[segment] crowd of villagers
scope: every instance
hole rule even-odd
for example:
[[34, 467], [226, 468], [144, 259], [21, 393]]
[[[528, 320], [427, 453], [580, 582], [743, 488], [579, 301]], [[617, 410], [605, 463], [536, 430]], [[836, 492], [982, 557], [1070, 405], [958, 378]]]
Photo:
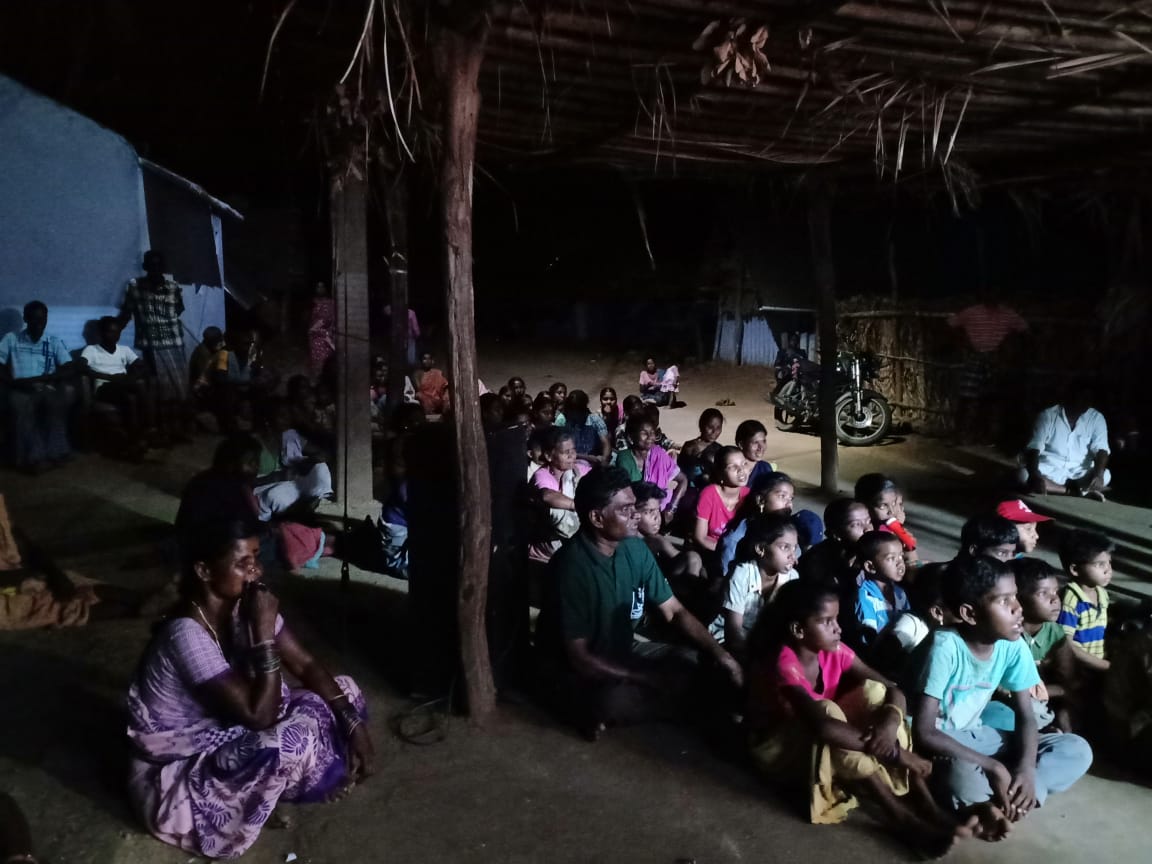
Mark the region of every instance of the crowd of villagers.
[[[518, 376], [493, 393], [478, 383], [492, 485], [493, 525], [489, 596], [489, 639], [499, 688], [528, 687], [569, 726], [594, 741], [614, 725], [692, 717], [742, 743], [746, 758], [819, 824], [839, 823], [861, 800], [902, 842], [938, 855], [966, 837], [994, 840], [1087, 772], [1093, 757], [1088, 739], [1105, 727], [1111, 663], [1106, 643], [1112, 542], [1083, 529], [1062, 532], [1060, 571], [1033, 556], [1045, 518], [1010, 496], [965, 523], [952, 561], [927, 563], [918, 555], [914, 510], [894, 478], [873, 472], [858, 478], [852, 498], [836, 498], [819, 514], [793, 507], [794, 482], [766, 457], [766, 429], [758, 419], [743, 420], [729, 439], [721, 410], [704, 410], [694, 439], [673, 443], [661, 431], [661, 409], [678, 409], [679, 370], [649, 360], [626, 398], [605, 386], [595, 406], [586, 392], [557, 382], [533, 397]], [[272, 563], [296, 570], [336, 551], [334, 540], [303, 513], [332, 491], [323, 459], [324, 418], [313, 382], [303, 375], [287, 388], [292, 414], [274, 450], [260, 436], [227, 428], [210, 467], [187, 483], [176, 524], [182, 564], [178, 599], [157, 625], [128, 693], [132, 801], [151, 834], [192, 853], [220, 859], [243, 855], [282, 802], [330, 801], [370, 774], [374, 760], [364, 697], [352, 679], [330, 674], [294, 636], [263, 573]], [[429, 632], [428, 678], [454, 673], [454, 593], [458, 513], [451, 441], [447, 380], [431, 356], [412, 353], [405, 398], [388, 402], [386, 369], [378, 368], [370, 393], [382, 431], [389, 493], [374, 530], [380, 569], [410, 581], [411, 614]], [[150, 315], [162, 315], [170, 282], [157, 270], [133, 286], [126, 308], [147, 338]], [[309, 337], [317, 377], [333, 355], [331, 300], [319, 294]], [[178, 377], [151, 351], [161, 376]], [[529, 606], [541, 609], [529, 628]]]
[[[925, 853], [941, 854], [966, 837], [994, 841], [1089, 770], [1109, 663], [1104, 645], [1112, 543], [1087, 530], [1063, 533], [1061, 571], [1032, 556], [1044, 517], [1010, 496], [965, 523], [953, 561], [923, 562], [897, 480], [875, 472], [858, 478], [852, 497], [833, 500], [821, 514], [793, 508], [794, 483], [766, 457], [766, 429], [757, 419], [740, 422], [729, 445], [721, 410], [704, 410], [695, 439], [673, 443], [661, 431], [661, 410], [678, 408], [677, 375], [649, 360], [632, 394], [604, 387], [595, 406], [586, 392], [557, 382], [533, 397], [518, 376], [494, 393], [478, 386], [492, 486], [493, 524], [488, 637], [499, 688], [528, 690], [574, 730], [593, 742], [615, 726], [659, 720], [696, 720], [742, 744], [746, 759], [819, 824], [840, 823], [861, 800], [900, 840]], [[270, 749], [290, 747], [300, 740], [340, 789], [362, 777], [371, 759], [360, 694], [348, 679], [332, 679], [310, 660], [266, 607], [275, 603], [258, 578], [260, 553], [256, 539], [223, 535], [231, 544], [190, 554], [193, 582], [184, 595], [206, 601], [219, 592], [229, 618], [186, 605], [180, 626], [200, 646], [172, 645], [167, 660], [176, 678], [202, 681], [194, 703], [205, 715], [200, 734], [220, 735], [222, 698], [206, 688], [233, 687], [241, 699], [280, 682], [279, 667], [314, 676], [301, 691], [282, 689], [275, 718], [232, 715], [233, 753], [251, 753], [253, 736]], [[381, 569], [410, 581], [411, 614], [424, 630], [430, 649], [415, 692], [455, 673], [453, 606], [459, 508], [450, 460], [452, 427], [427, 410], [416, 385], [398, 407], [388, 407], [383, 373], [372, 385], [386, 439], [388, 492], [378, 523]], [[263, 820], [251, 820], [253, 795], [264, 814], [279, 800], [313, 800], [334, 790], [314, 774], [224, 780], [206, 797], [203, 775], [191, 781], [187, 799], [172, 795], [153, 759], [140, 761], [147, 817], [182, 799], [192, 815], [152, 830], [169, 841], [218, 856], [246, 849]], [[201, 773], [220, 763], [218, 750], [196, 744], [192, 763]], [[189, 658], [206, 656], [218, 665], [188, 670]], [[541, 609], [529, 627], [529, 606]]]

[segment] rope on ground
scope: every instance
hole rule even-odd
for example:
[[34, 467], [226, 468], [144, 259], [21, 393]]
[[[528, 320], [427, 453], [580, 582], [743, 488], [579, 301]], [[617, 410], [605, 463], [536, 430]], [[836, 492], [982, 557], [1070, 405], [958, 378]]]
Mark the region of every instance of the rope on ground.
[[421, 746], [429, 746], [443, 742], [447, 738], [451, 719], [451, 708], [456, 681], [454, 676], [446, 695], [429, 700], [397, 714], [393, 716], [390, 722], [394, 734], [406, 743]]

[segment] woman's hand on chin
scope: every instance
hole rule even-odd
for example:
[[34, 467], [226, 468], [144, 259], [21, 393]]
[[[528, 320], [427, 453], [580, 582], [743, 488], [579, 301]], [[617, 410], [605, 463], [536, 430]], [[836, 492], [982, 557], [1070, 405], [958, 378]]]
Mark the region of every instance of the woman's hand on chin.
[[259, 583], [250, 583], [246, 589], [242, 611], [247, 617], [252, 627], [253, 632], [258, 641], [273, 639], [275, 635], [275, 625], [279, 607], [278, 598], [265, 586]]

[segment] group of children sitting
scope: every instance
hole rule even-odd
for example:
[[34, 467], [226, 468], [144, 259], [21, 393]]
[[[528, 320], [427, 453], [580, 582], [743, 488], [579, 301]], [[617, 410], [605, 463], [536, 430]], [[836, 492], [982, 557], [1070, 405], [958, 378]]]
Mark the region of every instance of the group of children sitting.
[[946, 564], [921, 561], [898, 483], [879, 473], [858, 480], [853, 497], [833, 500], [822, 515], [793, 508], [794, 484], [765, 457], [766, 429], [752, 419], [738, 425], [734, 445], [721, 445], [725, 417], [712, 408], [700, 415], [699, 436], [677, 447], [661, 433], [659, 407], [637, 395], [619, 402], [612, 387], [600, 392], [600, 412], [590, 411], [586, 394], [557, 384], [532, 400], [518, 376], [487, 402], [486, 417], [523, 427], [528, 437], [530, 503], [536, 510], [530, 557], [544, 562], [581, 528], [575, 512], [576, 488], [594, 464], [614, 464], [632, 476], [638, 531], [680, 599], [745, 667], [746, 701], [739, 713], [755, 765], [803, 793], [813, 822], [840, 822], [861, 796], [871, 801], [882, 818], [919, 849], [939, 854], [962, 836], [1002, 839], [1023, 816], [1086, 773], [1093, 756], [1083, 735], [1100, 728], [1094, 716], [1108, 662], [1105, 647], [1112, 543], [1090, 531], [1066, 531], [1061, 548], [1062, 572], [1033, 556], [1042, 517], [1014, 498], [964, 524], [957, 556]]

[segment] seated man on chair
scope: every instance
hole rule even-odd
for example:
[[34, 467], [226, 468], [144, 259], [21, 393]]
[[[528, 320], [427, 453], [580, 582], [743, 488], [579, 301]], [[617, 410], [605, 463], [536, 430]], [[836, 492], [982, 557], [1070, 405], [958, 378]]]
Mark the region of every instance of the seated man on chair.
[[1064, 492], [1101, 501], [1112, 477], [1107, 467], [1110, 451], [1106, 422], [1102, 414], [1090, 406], [1092, 392], [1082, 385], [1072, 391], [1067, 399], [1040, 412], [1035, 422], [1031, 438], [1022, 455], [1018, 478], [1028, 490], [1040, 494]]
[[71, 458], [71, 450], [67, 433], [67, 418], [74, 391], [70, 383], [74, 369], [71, 355], [59, 337], [45, 335], [48, 318], [48, 307], [40, 301], [32, 301], [24, 306], [23, 316], [26, 327], [18, 333], [9, 333], [0, 340], [0, 381], [6, 381], [5, 396], [11, 460], [17, 467], [32, 473], [40, 473]]
[[144, 448], [145, 432], [156, 432], [156, 407], [154, 397], [146, 382], [147, 368], [143, 361], [132, 348], [117, 343], [123, 329], [117, 316], [106, 316], [99, 320], [99, 342], [84, 348], [80, 356], [86, 365], [86, 372], [93, 382], [93, 398], [97, 401], [117, 408], [123, 420], [124, 450], [137, 453]]

